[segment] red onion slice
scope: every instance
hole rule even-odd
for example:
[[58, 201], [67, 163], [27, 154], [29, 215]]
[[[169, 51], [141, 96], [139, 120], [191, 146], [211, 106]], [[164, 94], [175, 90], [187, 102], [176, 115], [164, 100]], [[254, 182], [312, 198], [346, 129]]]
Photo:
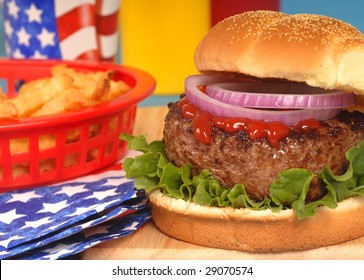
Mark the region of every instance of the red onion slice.
[[348, 107], [355, 104], [355, 94], [339, 91], [326, 91], [322, 89], [312, 87], [303, 84], [283, 83], [214, 83], [206, 87], [206, 94], [215, 99], [233, 105], [254, 108], [275, 108], [298, 109], [317, 109], [340, 108]]
[[208, 85], [212, 83], [229, 82], [233, 81], [234, 78], [216, 76], [200, 75], [195, 75], [193, 76], [189, 76], [185, 81], [185, 92], [186, 96], [191, 103], [203, 110], [206, 111], [215, 116], [232, 117], [239, 117], [263, 120], [268, 121], [277, 121], [285, 124], [289, 126], [293, 125], [303, 120], [307, 119], [326, 120], [335, 116], [342, 110], [336, 108], [324, 109], [309, 109], [287, 110], [270, 110], [246, 108], [225, 103], [215, 99], [200, 91], [198, 87], [202, 85]]

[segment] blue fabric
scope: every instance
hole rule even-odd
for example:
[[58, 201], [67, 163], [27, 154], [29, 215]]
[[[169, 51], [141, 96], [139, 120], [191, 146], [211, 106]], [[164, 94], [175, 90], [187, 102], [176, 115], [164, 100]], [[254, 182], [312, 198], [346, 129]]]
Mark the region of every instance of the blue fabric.
[[140, 226], [151, 218], [150, 210], [146, 206], [147, 199], [144, 193], [136, 191], [132, 180], [126, 179], [121, 169], [108, 171], [95, 175], [91, 175], [67, 182], [59, 184], [1, 194], [0, 199], [0, 259], [16, 258], [37, 259], [53, 259], [77, 253], [103, 241], [127, 235], [133, 232]]

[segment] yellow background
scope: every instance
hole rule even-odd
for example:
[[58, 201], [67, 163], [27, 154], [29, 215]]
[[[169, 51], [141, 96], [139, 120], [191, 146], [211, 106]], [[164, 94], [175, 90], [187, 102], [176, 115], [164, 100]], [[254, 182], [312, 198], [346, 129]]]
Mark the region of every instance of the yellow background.
[[195, 50], [199, 42], [206, 33], [210, 27], [210, 0], [122, 0], [121, 5], [121, 10], [119, 18], [120, 22], [121, 42], [121, 62], [125, 65], [137, 67], [148, 72], [156, 78], [157, 82], [156, 94], [179, 94], [184, 92], [184, 81], [186, 76], [197, 73], [193, 59]]

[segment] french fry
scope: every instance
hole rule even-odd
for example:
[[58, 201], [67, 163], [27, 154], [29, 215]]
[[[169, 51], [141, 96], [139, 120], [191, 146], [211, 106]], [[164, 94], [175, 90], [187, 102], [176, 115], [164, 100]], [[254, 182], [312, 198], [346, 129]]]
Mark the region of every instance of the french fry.
[[[99, 87], [101, 82], [105, 83], [104, 79], [109, 81], [110, 85], [110, 89], [107, 96], [102, 95], [107, 98], [99, 99], [105, 101], [111, 100], [127, 92], [130, 88], [125, 82], [121, 81], [114, 81], [114, 71], [103, 71], [91, 72], [85, 73], [79, 72], [72, 68], [69, 68], [65, 65], [57, 65], [52, 68], [52, 74], [54, 75], [65, 74], [71, 76], [74, 80], [74, 86], [80, 89], [84, 90], [86, 97], [91, 100], [96, 100], [92, 97], [96, 95], [96, 93], [93, 94], [93, 89], [95, 86]], [[91, 102], [91, 105], [95, 105], [95, 102]], [[102, 94], [105, 94], [105, 88]]]
[[125, 82], [121, 81], [116, 81], [110, 80], [110, 90], [108, 100], [111, 100], [125, 93], [130, 90], [130, 88]]
[[8, 120], [15, 119], [18, 115], [18, 110], [16, 106], [8, 100], [4, 99], [5, 100], [0, 101], [0, 120]]
[[38, 79], [26, 82], [27, 83], [22, 84], [19, 90], [18, 95], [21, 95], [26, 93], [30, 91], [32, 91], [36, 88], [41, 88], [47, 84], [48, 78], [44, 79]]
[[68, 75], [74, 79], [74, 85], [76, 88], [83, 89], [87, 88], [90, 84], [94, 84], [96, 82], [101, 78], [103, 78], [109, 80], [110, 78], [110, 71], [85, 72], [77, 71], [74, 69], [61, 64], [62, 65], [57, 65], [53, 67], [52, 68], [52, 74], [55, 75]]
[[107, 101], [110, 90], [110, 81], [102, 77], [101, 77], [91, 85], [90, 86], [86, 88], [85, 93], [84, 91], [85, 96], [89, 101], [90, 106], [98, 104]]
[[19, 94], [15, 97], [9, 100], [14, 104], [18, 110], [18, 117], [28, 117], [36, 111], [40, 109], [44, 104], [48, 102], [54, 97], [63, 92], [67, 89], [71, 87], [73, 83], [73, 79], [67, 75], [57, 75], [52, 77], [33, 81], [26, 84], [22, 87]]
[[88, 101], [80, 92], [80, 91], [74, 88], [70, 88], [59, 94], [55, 96], [41, 107], [40, 109], [31, 114], [32, 117], [46, 115], [54, 114], [81, 109], [88, 106]]
[[58, 75], [62, 74], [71, 76], [74, 80], [74, 87], [80, 90], [89, 101], [89, 106], [95, 105], [108, 100], [109, 99], [110, 85], [110, 81], [109, 79], [111, 75], [111, 71], [101, 71], [85, 73], [80, 72], [68, 67], [64, 65], [57, 65], [52, 68], [52, 75]]
[[[45, 115], [75, 110], [88, 106], [92, 106], [115, 98], [126, 92], [130, 89], [123, 81], [113, 81], [114, 71], [81, 72], [63, 65], [56, 65], [51, 68], [52, 76], [48, 78], [39, 79], [27, 82], [21, 87], [17, 96], [9, 100], [9, 102], [3, 103], [7, 99], [0, 89], [0, 119], [9, 119]], [[87, 98], [87, 105], [85, 102]]]

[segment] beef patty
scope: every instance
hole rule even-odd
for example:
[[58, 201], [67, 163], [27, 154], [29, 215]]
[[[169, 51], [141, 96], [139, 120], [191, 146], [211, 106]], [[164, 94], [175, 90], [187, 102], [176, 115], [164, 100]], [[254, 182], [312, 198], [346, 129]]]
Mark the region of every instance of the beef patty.
[[[321, 128], [308, 131], [291, 127], [291, 131], [287, 137], [281, 140], [279, 148], [273, 148], [265, 138], [251, 141], [246, 132], [242, 131], [231, 133], [227, 133], [218, 128], [214, 127], [212, 133], [213, 141], [208, 146], [194, 139], [191, 119], [184, 118], [176, 103], [169, 103], [169, 111], [165, 119], [164, 136], [165, 148], [168, 159], [177, 166], [181, 166], [186, 163], [190, 163], [193, 167], [194, 175], [204, 169], [208, 170], [225, 186], [229, 188], [240, 182], [244, 185], [249, 196], [255, 200], [260, 200], [269, 195], [269, 186], [281, 171], [291, 168], [304, 168], [316, 174], [325, 166], [330, 167], [334, 174], [340, 175], [346, 170], [348, 163], [345, 154], [349, 148], [359, 143], [364, 137], [364, 114], [358, 113], [342, 112], [334, 118], [320, 122]], [[316, 177], [311, 185], [308, 195], [308, 201], [320, 198], [325, 194], [325, 190], [321, 185]]]

